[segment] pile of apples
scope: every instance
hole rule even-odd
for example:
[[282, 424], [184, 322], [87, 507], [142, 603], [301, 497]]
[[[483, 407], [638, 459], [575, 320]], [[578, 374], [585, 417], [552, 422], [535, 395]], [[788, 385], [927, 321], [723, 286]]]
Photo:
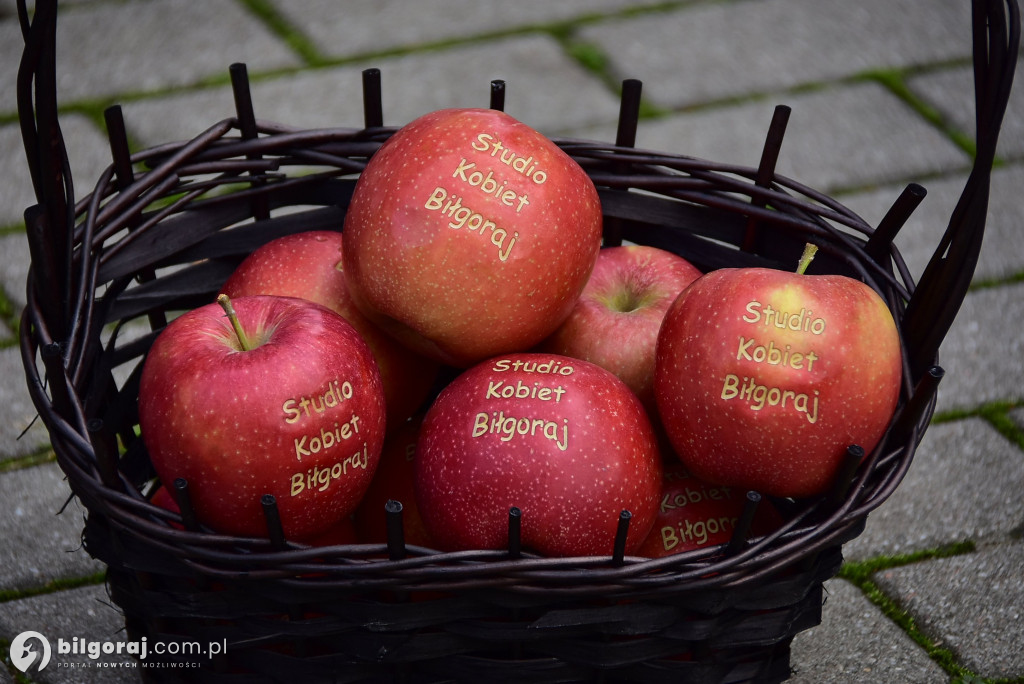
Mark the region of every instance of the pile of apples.
[[[611, 555], [623, 510], [630, 513], [625, 553], [653, 557], [728, 541], [750, 490], [777, 497], [814, 497], [827, 491], [851, 443], [870, 451], [886, 431], [899, 397], [902, 364], [899, 337], [889, 309], [873, 289], [850, 277], [804, 274], [808, 257], [795, 272], [757, 268], [725, 268], [704, 274], [680, 256], [648, 246], [602, 247], [602, 214], [598, 193], [586, 171], [549, 139], [498, 110], [448, 109], [425, 115], [395, 133], [371, 159], [359, 179], [342, 230], [300, 233], [271, 241], [250, 254], [224, 285], [217, 301], [179, 316], [158, 336], [144, 363], [139, 398], [140, 429], [161, 482], [185, 478], [197, 520], [219, 533], [266, 537], [268, 529], [261, 498], [273, 494], [286, 539], [310, 544], [385, 541], [385, 503], [403, 502], [406, 542], [444, 550], [507, 548], [510, 510], [519, 514], [522, 546], [543, 556]], [[753, 532], [766, 533], [782, 522], [771, 505], [761, 505]], [[165, 489], [158, 499], [173, 507]]]

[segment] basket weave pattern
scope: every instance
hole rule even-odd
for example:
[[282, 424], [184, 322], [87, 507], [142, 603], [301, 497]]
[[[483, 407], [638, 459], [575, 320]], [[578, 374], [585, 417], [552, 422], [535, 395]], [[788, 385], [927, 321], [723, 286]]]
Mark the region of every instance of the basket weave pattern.
[[[129, 154], [118, 109], [107, 110], [114, 162], [85, 197], [76, 202], [60, 139], [43, 28], [55, 18], [56, 4], [39, 2], [22, 69], [35, 78], [35, 92], [19, 91], [30, 159], [40, 203], [25, 213], [34, 258], [21, 340], [28, 384], [70, 485], [89, 512], [84, 535], [87, 550], [108, 565], [110, 597], [123, 609], [131, 638], [227, 640], [227, 653], [188, 673], [188, 681], [524, 681], [658, 681], [691, 682], [780, 681], [789, 675], [789, 639], [820, 621], [823, 582], [838, 572], [842, 544], [861, 533], [866, 516], [897, 488], [929, 421], [938, 380], [937, 349], [965, 293], [983, 231], [992, 156], [1016, 52], [1016, 9], [1010, 2], [1009, 42], [1002, 3], [975, 3], [993, 40], [976, 33], [976, 59], [989, 77], [978, 82], [979, 159], [942, 245], [916, 287], [891, 240], [924, 192], [911, 185], [879, 226], [872, 227], [837, 201], [773, 172], [789, 110], [780, 107], [770, 125], [760, 168], [747, 168], [632, 148], [640, 84], [626, 83], [617, 144], [575, 140], [554, 141], [585, 168], [600, 191], [608, 246], [626, 240], [676, 251], [704, 271], [731, 265], [789, 269], [808, 240], [820, 248], [813, 270], [859, 277], [883, 295], [900, 327], [906, 361], [900, 407], [884, 441], [862, 459], [854, 452], [832, 493], [812, 500], [778, 501], [787, 523], [766, 537], [737, 536], [728, 546], [654, 559], [624, 557], [542, 558], [517, 549], [447, 553], [402, 544], [400, 534], [388, 544], [311, 548], [279, 538], [255, 539], [216, 534], [150, 503], [143, 494], [154, 475], [137, 428], [138, 381], [145, 352], [170, 316], [211, 301], [242, 258], [274, 237], [309, 230], [340, 230], [356, 180], [367, 161], [394, 130], [381, 125], [378, 72], [367, 70], [364, 83], [364, 127], [300, 131], [255, 119], [242, 66], [232, 67], [239, 116], [215, 124], [194, 139]], [[501, 83], [494, 83], [492, 106], [501, 108]]]

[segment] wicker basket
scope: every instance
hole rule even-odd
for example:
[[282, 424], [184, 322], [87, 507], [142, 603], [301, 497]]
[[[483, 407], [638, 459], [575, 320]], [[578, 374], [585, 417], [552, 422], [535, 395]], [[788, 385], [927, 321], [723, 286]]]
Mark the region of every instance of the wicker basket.
[[[281, 539], [237, 538], [200, 529], [186, 511], [178, 517], [146, 500], [154, 474], [136, 430], [139, 371], [145, 352], [170, 315], [208, 302], [243, 257], [273, 237], [306, 230], [339, 229], [356, 179], [367, 160], [394, 131], [382, 126], [378, 71], [364, 72], [365, 127], [357, 129], [295, 130], [260, 123], [254, 118], [243, 65], [231, 67], [239, 113], [192, 140], [129, 154], [118, 108], [106, 112], [114, 161], [89, 194], [76, 204], [56, 114], [53, 31], [56, 2], [38, 2], [31, 25], [23, 13], [26, 43], [18, 92], [30, 168], [39, 203], [25, 211], [33, 261], [20, 338], [28, 385], [70, 486], [89, 512], [84, 534], [87, 551], [107, 564], [109, 595], [124, 611], [129, 639], [222, 642], [221, 655], [150, 655], [145, 664], [202, 666], [141, 670], [158, 681], [585, 681], [702, 682], [781, 681], [789, 676], [789, 646], [793, 635], [820, 622], [823, 582], [839, 570], [842, 544], [860, 534], [867, 516], [897, 488], [929, 421], [939, 378], [937, 350], [962, 301], [976, 262], [984, 228], [990, 171], [1017, 53], [1019, 21], [1015, 2], [975, 1], [975, 53], [978, 131], [977, 162], [942, 241], [916, 289], [892, 238], [924, 193], [912, 184], [876, 229], [830, 198], [773, 172], [788, 110], [780, 106], [770, 128], [759, 169], [633, 149], [640, 83], [625, 82], [617, 144], [555, 140], [590, 173], [601, 194], [608, 245], [627, 240], [674, 250], [703, 269], [744, 265], [786, 268], [808, 239], [821, 248], [814, 269], [860, 277], [884, 296], [899, 324], [907, 361], [900, 407], [883, 443], [862, 460], [853, 448], [848, 469], [828, 497], [782, 502], [787, 523], [768, 537], [748, 537], [742, 527], [729, 545], [654, 560], [630, 557], [542, 558], [520, 550], [444, 553], [403, 544], [399, 525], [388, 544], [310, 548]], [[494, 82], [491, 106], [502, 108], [503, 84]]]

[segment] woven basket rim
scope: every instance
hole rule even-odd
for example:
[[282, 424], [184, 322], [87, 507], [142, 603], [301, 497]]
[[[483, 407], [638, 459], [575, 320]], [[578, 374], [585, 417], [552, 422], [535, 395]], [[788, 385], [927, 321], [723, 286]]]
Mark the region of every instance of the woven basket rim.
[[[167, 280], [135, 285], [189, 250], [188, 240], [205, 245], [207, 235], [296, 202], [325, 208], [326, 213], [307, 212], [299, 219], [255, 221], [260, 228], [295, 231], [300, 221], [330, 221], [337, 204], [323, 195], [348, 191], [368, 157], [396, 130], [381, 125], [379, 71], [364, 70], [364, 128], [300, 130], [254, 118], [243, 69], [231, 68], [239, 116], [218, 122], [193, 139], [129, 154], [119, 109], [108, 119], [114, 160], [93, 191], [77, 203], [56, 115], [55, 84], [47, 24], [56, 22], [56, 3], [39, 4], [33, 24], [23, 15], [26, 49], [19, 76], [19, 104], [26, 146], [41, 153], [28, 159], [40, 204], [25, 211], [32, 259], [20, 341], [30, 394], [50, 432], [58, 461], [91, 514], [105, 516], [120, 533], [138, 536], [200, 570], [234, 572], [235, 555], [272, 577], [304, 572], [309, 552], [295, 547], [271, 548], [268, 542], [174, 530], [165, 514], [144, 500], [129, 476], [118, 470], [117, 428], [101, 421], [97, 383], [110, 366], [142, 355], [148, 340], [101, 348], [100, 333], [115, 305], [130, 300], [123, 316], [131, 318], [150, 311], [147, 298], [167, 297]], [[374, 558], [381, 549], [345, 547], [354, 556], [330, 569], [337, 578], [349, 573], [355, 584], [366, 566], [391, 574], [396, 583], [422, 565], [421, 574], [449, 560], [458, 574], [490, 579], [489, 563], [501, 567], [506, 583], [533, 581], [538, 586], [576, 584], [581, 566], [594, 578], [650, 582], [655, 574], [676, 587], [681, 583], [737, 586], [842, 540], [899, 484], [934, 409], [937, 348], [966, 292], [983, 233], [990, 171], [1019, 47], [1019, 15], [1014, 0], [974, 0], [975, 83], [979, 137], [975, 167], [945, 236], [916, 289], [893, 240], [902, 218], [873, 230], [863, 219], [822, 193], [775, 173], [774, 160], [782, 140], [774, 119], [757, 170], [633, 147], [640, 100], [636, 84], [625, 83], [617, 144], [572, 140], [555, 140], [589, 173], [599, 188], [607, 222], [634, 228], [639, 221], [671, 232], [674, 223], [685, 221], [691, 233], [673, 238], [687, 250], [699, 244], [708, 267], [780, 263], [771, 241], [814, 238], [830, 267], [848, 271], [881, 292], [896, 317], [907, 358], [901, 406], [887, 439], [873, 451], [843, 493], [800, 506], [782, 529], [725, 558], [683, 553], [667, 559], [492, 559], [490, 553], [439, 554], [408, 547], [404, 561]], [[143, 245], [160, 250], [150, 231], [173, 224], [179, 244], [158, 255], [138, 253]], [[288, 176], [282, 168], [331, 167], [323, 174]], [[725, 228], [708, 225], [707, 216], [733, 218]], [[181, 237], [185, 217], [200, 224]], [[765, 225], [773, 227], [772, 240], [763, 240]], [[623, 239], [606, 231], [606, 245]], [[722, 243], [732, 246], [723, 258]]]
[[[175, 529], [167, 523], [181, 519], [145, 501], [134, 488], [114, 489], [103, 482], [88, 432], [90, 422], [79, 406], [70, 415], [59, 415], [42, 389], [40, 377], [34, 397], [54, 438], [54, 448], [74, 490], [92, 514], [104, 515], [122, 534], [141, 537], [164, 553], [181, 558], [197, 572], [216, 577], [300, 578], [316, 570], [340, 584], [376, 582], [384, 586], [494, 586], [516, 591], [585, 592], [595, 587], [630, 592], [741, 586], [814, 553], [852, 538], [867, 512], [879, 505], [902, 479], [935, 402], [932, 391], [912, 407], [917, 416], [898, 447], [880, 445], [843, 499], [807, 507], [773, 534], [757, 539], [732, 556], [701, 550], [658, 559], [589, 557], [577, 558], [508, 557], [507, 551], [442, 552], [409, 546], [403, 560], [387, 560], [387, 548], [379, 544], [308, 548], [296, 543], [277, 549], [268, 541]], [[249, 141], [238, 135], [238, 121], [226, 118], [190, 141], [153, 147], [132, 155], [133, 163], [151, 167], [128, 186], [118, 188], [113, 166], [103, 173], [95, 189], [76, 204], [76, 245], [93, 244], [95, 249], [76, 251], [80, 270], [94, 275], [115, 267], [121, 242], [140, 239], [163, 224], [148, 222], [128, 233], [125, 228], [140, 216], [139, 207], [154, 204], [146, 192], [179, 196], [193, 179], [206, 183], [211, 171], [228, 174], [218, 183], [236, 185], [250, 172], [263, 177], [240, 192], [215, 195], [197, 210], [189, 201], [177, 209], [191, 220], [200, 214], [238, 206], [293, 182], [285, 170], [312, 160], [334, 164], [323, 178], [312, 174], [294, 179], [295, 187], [345, 181], [395, 129], [288, 129], [274, 124], [261, 125], [261, 137]], [[605, 198], [618, 197], [629, 212], [639, 204], [657, 202], [715, 213], [739, 211], [781, 225], [783, 230], [815, 234], [825, 252], [847, 256], [892, 304], [899, 320], [903, 301], [914, 293], [909, 275], [890, 272], [867, 257], [864, 246], [874, 229], [839, 202], [778, 174], [768, 188], [756, 185], [757, 169], [716, 163], [688, 156], [623, 147], [596, 141], [557, 138], [555, 142], [591, 173]], [[40, 302], [34, 296], [27, 307], [22, 343], [28, 358], [46, 346], [45, 325]], [[84, 338], [79, 348], [65, 348], [72, 380], [80, 369], [73, 360], [95, 359], [97, 342]], [[902, 405], [909, 405], [917, 381], [906, 374]], [[86, 313], [99, 308], [89, 292], [76, 292]], [[868, 476], [878, 464], [887, 471], [879, 484]], [[903, 264], [897, 248], [891, 248], [896, 264]], [[81, 325], [82, 334], [96, 330], [96, 325]], [[137, 274], [119, 278], [124, 285]], [[96, 285], [90, 277], [80, 282]]]

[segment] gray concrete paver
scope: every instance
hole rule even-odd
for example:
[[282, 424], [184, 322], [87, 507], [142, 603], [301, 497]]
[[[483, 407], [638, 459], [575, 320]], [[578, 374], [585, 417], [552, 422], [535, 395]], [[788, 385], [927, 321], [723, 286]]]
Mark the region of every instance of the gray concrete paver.
[[[497, 40], [485, 45], [462, 46], [444, 51], [396, 57], [254, 81], [251, 88], [256, 117], [300, 128], [361, 127], [363, 122], [361, 72], [367, 68], [380, 68], [384, 119], [385, 125], [401, 125], [423, 114], [445, 107], [489, 107], [490, 80], [503, 78], [507, 83], [506, 112], [544, 132], [555, 133], [565, 128], [568, 122], [614, 121], [618, 113], [618, 100], [592, 75], [568, 58], [551, 37], [534, 34]], [[231, 90], [226, 86], [123, 104], [126, 124], [134, 139], [151, 146], [171, 140], [187, 140], [219, 120], [235, 115]]]
[[[151, 0], [143, 3], [96, 3], [69, 8], [58, 14], [58, 42], [61, 47], [57, 60], [58, 98], [63, 105], [78, 100], [105, 97], [124, 92], [144, 92], [186, 85], [221, 75], [226, 65], [235, 62], [246, 62], [256, 69], [266, 70], [300, 66], [299, 58], [239, 3], [232, 0], [213, 0], [197, 3], [186, 0]], [[17, 65], [20, 59], [22, 41], [16, 20], [0, 23], [0, 64]], [[0, 68], [0, 92], [14, 93], [13, 69]], [[13, 98], [4, 102], [13, 106]]]
[[127, 641], [123, 628], [123, 618], [119, 610], [111, 604], [103, 585], [96, 585], [47, 594], [0, 604], [0, 637], [9, 640], [27, 629], [39, 632], [51, 643], [51, 662], [40, 671], [31, 670], [32, 681], [41, 684], [132, 684], [142, 681], [139, 670], [128, 654], [105, 654], [100, 651], [95, 658], [90, 657], [87, 644], [84, 653], [58, 653], [58, 639], [63, 639], [70, 650], [76, 644], [98, 642], [100, 650], [104, 642], [116, 645]]
[[[85, 117], [77, 114], [69, 114], [61, 117], [60, 124], [68, 155], [76, 197], [81, 197], [91, 190], [101, 173], [111, 163], [109, 144], [104, 134]], [[15, 123], [8, 125], [0, 125], [0, 160], [4, 165], [4, 182], [0, 184], [0, 228], [23, 224], [25, 208], [35, 203], [36, 199], [28, 169], [20, 127]], [[1, 75], [5, 67], [0, 67]], [[19, 293], [25, 288], [19, 287]]]
[[1024, 518], [1024, 504], [1018, 495], [1024, 486], [1024, 454], [983, 420], [974, 418], [930, 426], [903, 481], [891, 497], [869, 515], [864, 533], [844, 547], [846, 558], [860, 560], [880, 555], [904, 554], [968, 540], [992, 543], [1006, 542], [1013, 530]]
[[867, 70], [904, 66], [971, 55], [968, 5], [954, 0], [928, 3], [928, 17], [922, 16], [922, 5], [912, 0], [869, 0], [853, 3], [842, 0], [775, 0], [768, 2], [693, 3], [669, 12], [600, 24], [582, 29], [580, 38], [602, 47], [618, 76], [639, 78], [652, 84], [647, 93], [653, 103], [673, 109], [749, 93], [767, 92], [854, 75]]
[[0, 442], [3, 446], [0, 452], [0, 459], [28, 455], [46, 448], [50, 444], [49, 436], [43, 424], [36, 419], [37, 412], [27, 388], [26, 377], [19, 347], [13, 346], [0, 349], [0, 377], [5, 378], [0, 384], [0, 407], [2, 407], [4, 419], [0, 423]]
[[320, 52], [331, 57], [377, 53], [397, 48], [446, 41], [458, 41], [475, 36], [499, 33], [555, 23], [583, 15], [611, 12], [657, 5], [654, 0], [562, 0], [556, 3], [545, 0], [520, 0], [514, 3], [491, 3], [484, 9], [476, 0], [419, 0], [412, 21], [409, 5], [401, 0], [349, 0], [342, 7], [331, 0], [274, 0], [277, 8], [289, 22], [311, 37]]
[[[825, 583], [826, 598], [821, 625], [801, 633], [793, 639], [791, 661], [795, 674], [789, 681], [793, 684], [843, 684], [851, 682], [883, 681], [889, 684], [930, 684], [944, 680], [945, 673], [909, 636], [894, 624], [853, 585], [841, 579], [834, 579]], [[869, 648], [848, 649], [839, 645], [868, 644]]]
[[[776, 105], [789, 106], [791, 112], [776, 172], [818, 190], [831, 191], [930, 176], [944, 169], [969, 167], [968, 157], [884, 88], [871, 82], [849, 86], [824, 88], [816, 91], [750, 101], [724, 107], [678, 114], [640, 122], [636, 147], [664, 151], [757, 168]], [[582, 138], [614, 140], [614, 125], [575, 131]], [[891, 154], [892, 149], [901, 149], [903, 154]]]
[[939, 351], [939, 362], [947, 372], [940, 384], [937, 408], [941, 411], [971, 408], [990, 402], [1002, 400], [1020, 400], [1024, 391], [1024, 364], [1020, 363], [1024, 349], [1024, 337], [1021, 333], [1020, 321], [1024, 315], [1024, 283], [1016, 283], [994, 288], [987, 288], [969, 292]]
[[[968, 66], [954, 69], [931, 71], [912, 77], [908, 81], [909, 87], [940, 113], [951, 126], [973, 139], [974, 133], [973, 70]], [[999, 155], [1008, 158], [1020, 158], [1024, 153], [1024, 90], [1016, 86], [1011, 92], [997, 147]], [[1018, 60], [1017, 71], [1021, 72], [1021, 60]]]
[[1024, 544], [1018, 543], [996, 548], [981, 548], [974, 553], [913, 564], [880, 572], [875, 577], [879, 586], [913, 616], [919, 627], [940, 644], [956, 653], [968, 668], [983, 677], [1018, 678], [1024, 677], [1024, 619], [1021, 608], [1024, 603], [1024, 585], [1021, 581], [1021, 569], [1024, 565]]
[[[1024, 184], [1024, 164], [1012, 163], [993, 170], [991, 177], [992, 186], [982, 248], [974, 275], [974, 282], [1010, 278], [1024, 271], [1024, 232], [1019, 229], [1024, 223], [1024, 209], [1015, 192]], [[915, 279], [919, 279], [941, 240], [967, 181], [967, 175], [954, 173], [940, 178], [931, 178], [920, 181], [928, 194], [897, 235], [896, 243]], [[838, 199], [873, 225], [877, 225], [905, 187], [905, 182], [851, 195], [843, 195]]]
[[104, 566], [87, 555], [81, 544], [81, 535], [86, 511], [75, 499], [59, 514], [70, 493], [63, 473], [55, 462], [0, 474], [0, 499], [4, 504], [0, 511], [0, 567], [5, 568], [0, 578], [0, 589], [21, 590], [34, 588], [56, 579], [85, 576], [102, 570]]
[[23, 309], [27, 302], [27, 280], [31, 262], [29, 246], [26, 235], [22, 230], [4, 235], [0, 235], [0, 252], [4, 257], [0, 262], [0, 286], [9, 302], [19, 310]]

